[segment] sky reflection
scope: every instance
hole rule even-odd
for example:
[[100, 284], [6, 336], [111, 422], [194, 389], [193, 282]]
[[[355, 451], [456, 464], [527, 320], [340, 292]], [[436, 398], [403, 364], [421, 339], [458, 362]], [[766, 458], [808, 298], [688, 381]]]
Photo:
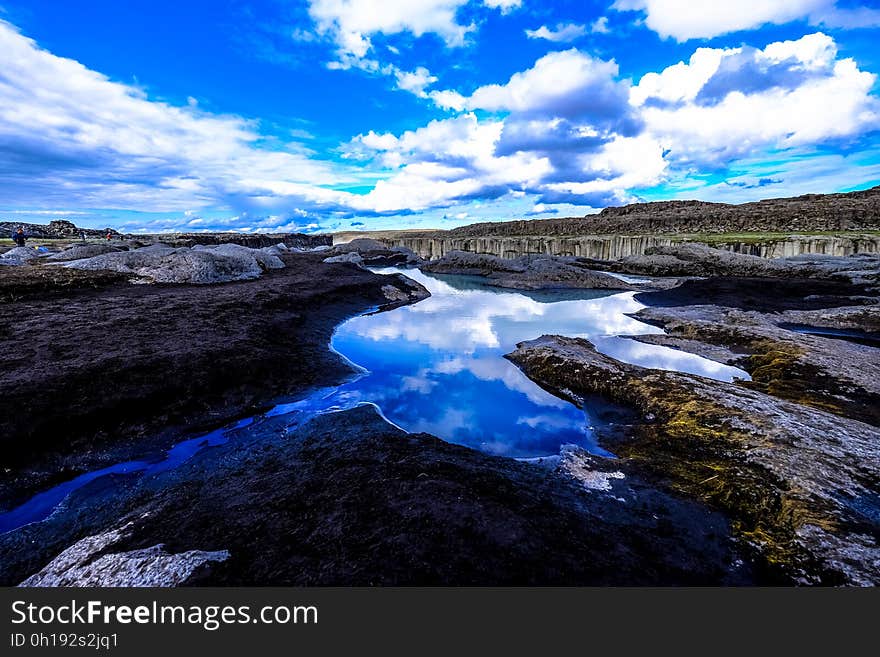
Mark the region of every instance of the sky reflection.
[[[595, 443], [594, 429], [600, 419], [589, 408], [581, 409], [546, 392], [523, 375], [518, 368], [502, 357], [519, 343], [548, 333], [588, 338], [602, 351], [623, 361], [657, 368], [681, 370], [725, 380], [745, 373], [690, 354], [617, 337], [622, 334], [663, 333], [658, 329], [627, 316], [643, 307], [630, 292], [615, 294], [598, 290], [523, 292], [490, 288], [475, 277], [429, 276], [414, 269], [402, 272], [426, 286], [433, 296], [417, 304], [374, 315], [356, 317], [343, 324], [333, 337], [333, 347], [368, 372], [321, 402], [326, 406], [346, 407], [364, 402], [376, 403], [389, 419], [410, 432], [428, 432], [445, 439], [498, 455], [528, 457], [557, 454], [562, 444], [575, 443], [597, 453], [608, 454]], [[393, 273], [401, 270], [386, 268], [378, 273]]]

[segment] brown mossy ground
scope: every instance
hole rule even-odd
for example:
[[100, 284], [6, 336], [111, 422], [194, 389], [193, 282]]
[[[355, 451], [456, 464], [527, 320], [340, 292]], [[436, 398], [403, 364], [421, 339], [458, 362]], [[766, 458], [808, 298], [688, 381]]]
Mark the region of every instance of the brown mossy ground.
[[130, 276], [112, 271], [94, 271], [71, 269], [38, 261], [18, 266], [0, 266], [0, 306], [34, 298], [45, 299], [52, 296], [65, 295], [74, 290], [96, 289], [125, 282]]
[[[816, 506], [816, 501], [790, 488], [785, 482], [763, 467], [738, 458], [757, 442], [754, 437], [731, 426], [732, 414], [730, 407], [715, 405], [703, 398], [696, 398], [687, 391], [667, 384], [658, 385], [652, 382], [636, 393], [645, 397], [647, 407], [653, 411], [656, 421], [637, 427], [632, 440], [618, 448], [619, 455], [638, 463], [685, 497], [698, 499], [728, 514], [735, 532], [757, 549], [770, 571], [784, 581], [804, 571], [815, 572], [816, 566], [795, 540], [797, 529], [807, 523], [827, 527], [834, 525], [833, 515]], [[822, 584], [842, 583], [836, 578], [829, 579], [829, 573], [822, 573]]]
[[729, 406], [716, 404], [712, 400], [678, 384], [662, 372], [636, 376], [613, 374], [588, 368], [574, 371], [564, 359], [551, 356], [538, 363], [532, 359], [526, 363], [519, 362], [529, 377], [542, 382], [553, 381], [553, 388], [566, 388], [579, 395], [598, 394], [616, 403], [636, 409], [648, 420], [634, 426], [629, 438], [613, 446], [616, 454], [631, 461], [661, 484], [690, 499], [699, 499], [729, 516], [734, 533], [755, 549], [756, 557], [764, 562], [767, 577], [780, 583], [791, 583], [809, 572], [811, 580], [827, 585], [843, 584], [840, 575], [823, 568], [799, 545], [796, 532], [803, 525], [810, 524], [832, 529], [836, 520], [831, 511], [805, 492], [793, 489], [773, 473], [760, 465], [746, 460], [748, 450], [761, 445], [761, 438], [739, 428], [736, 421], [743, 412]]
[[783, 399], [815, 408], [840, 416], [859, 420], [874, 425], [880, 425], [880, 399], [859, 387], [844, 383], [838, 378], [805, 360], [805, 351], [789, 343], [767, 339], [751, 341], [747, 348], [752, 352], [738, 364], [750, 374], [752, 380], [741, 382], [743, 386]]
[[814, 563], [807, 568], [809, 557], [796, 542], [796, 530], [806, 522], [825, 526], [834, 521], [819, 509], [765, 468], [736, 457], [755, 445], [755, 437], [732, 427], [732, 408], [725, 406], [718, 406], [701, 397], [696, 397], [688, 390], [672, 385], [662, 376], [654, 380], [628, 383], [632, 394], [639, 398], [655, 420], [636, 429], [633, 438], [618, 449], [619, 455], [638, 463], [685, 497], [699, 499], [713, 507], [723, 510], [730, 518], [734, 531], [755, 547], [766, 561], [768, 569], [785, 581], [805, 569], [815, 570]]

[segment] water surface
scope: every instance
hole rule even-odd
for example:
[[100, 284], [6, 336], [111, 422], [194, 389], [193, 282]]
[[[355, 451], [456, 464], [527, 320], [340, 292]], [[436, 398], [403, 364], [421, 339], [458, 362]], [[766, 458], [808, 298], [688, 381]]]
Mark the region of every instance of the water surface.
[[416, 304], [381, 313], [358, 316], [343, 323], [335, 333], [330, 346], [359, 367], [361, 373], [339, 387], [316, 390], [303, 398], [279, 405], [264, 415], [177, 444], [162, 458], [152, 461], [130, 461], [84, 474], [37, 495], [16, 509], [0, 514], [0, 533], [47, 518], [72, 492], [113, 474], [153, 475], [175, 468], [203, 449], [239, 438], [267, 439], [277, 436], [278, 421], [293, 427], [315, 414], [349, 408], [365, 403], [374, 404], [389, 421], [409, 432], [424, 432], [492, 454], [520, 458], [556, 455], [563, 444], [577, 444], [597, 454], [610, 455], [596, 443], [596, 429], [604, 424], [602, 408], [589, 401], [583, 408], [551, 395], [524, 376], [520, 370], [502, 356], [514, 350], [517, 343], [550, 334], [589, 338], [602, 352], [629, 363], [656, 368], [688, 372], [725, 381], [749, 377], [744, 371], [666, 347], [641, 343], [621, 336], [663, 332], [628, 316], [644, 307], [634, 299], [634, 292], [616, 293], [604, 290], [568, 290], [523, 292], [489, 287], [481, 278], [422, 274], [418, 271], [387, 268], [378, 273], [403, 273], [424, 285], [433, 296]]
[[743, 371], [667, 347], [643, 344], [620, 335], [663, 333], [660, 329], [629, 317], [644, 306], [634, 299], [634, 292], [618, 293], [606, 290], [561, 290], [525, 292], [491, 287], [478, 277], [427, 275], [415, 270], [388, 268], [377, 273], [403, 273], [424, 285], [433, 295], [422, 302], [383, 313], [355, 317], [337, 328], [331, 346], [365, 371], [362, 376], [319, 399], [278, 408], [277, 413], [295, 409], [348, 408], [364, 401], [376, 404], [390, 421], [410, 432], [425, 432], [493, 454], [524, 458], [557, 454], [562, 444], [578, 444], [596, 453], [608, 454], [596, 444], [594, 428], [602, 421], [590, 406], [580, 408], [549, 393], [525, 377], [504, 355], [514, 350], [517, 343], [549, 334], [588, 338], [603, 352], [628, 363], [663, 369], [689, 372], [730, 382], [734, 377], [749, 378]]

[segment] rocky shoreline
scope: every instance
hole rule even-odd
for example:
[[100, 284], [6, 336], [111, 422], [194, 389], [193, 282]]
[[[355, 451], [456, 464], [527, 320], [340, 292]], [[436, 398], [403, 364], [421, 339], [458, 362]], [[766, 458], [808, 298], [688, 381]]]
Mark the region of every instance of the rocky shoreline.
[[547, 336], [521, 345], [509, 356], [528, 376], [546, 388], [571, 398], [597, 394], [638, 410], [643, 420], [632, 427], [629, 436], [615, 447], [619, 456], [688, 498], [703, 500], [731, 519], [735, 535], [752, 545], [771, 567], [796, 583], [834, 585], [873, 585], [880, 581], [880, 545], [877, 541], [877, 482], [880, 475], [880, 450], [877, 427], [807, 405], [790, 402], [743, 385], [710, 381], [688, 374], [653, 371], [624, 364], [597, 353], [590, 343], [582, 339]]
[[[846, 330], [869, 342], [878, 332], [878, 273], [869, 259], [764, 263], [687, 250], [624, 264], [630, 273], [670, 276], [641, 286], [639, 320], [664, 328], [665, 335], [634, 336], [746, 369], [752, 380], [726, 384], [687, 374], [637, 368], [599, 354], [586, 341], [552, 335], [522, 344], [509, 358], [545, 389], [575, 402], [598, 395], [634, 413], [602, 441], [618, 458], [604, 458], [566, 447], [558, 456], [529, 462], [493, 457], [422, 434], [407, 434], [387, 422], [370, 406], [319, 415], [292, 427], [260, 412], [314, 388], [338, 384], [353, 372], [350, 365], [326, 347], [335, 325], [354, 314], [416, 302], [428, 292], [403, 276], [378, 276], [360, 264], [438, 267], [452, 273], [484, 276], [498, 285], [530, 289], [581, 287], [638, 288], [579, 259], [532, 258], [513, 262], [467, 254], [429, 265], [409, 251], [366, 241], [328, 251], [233, 252], [236, 257], [279, 258], [280, 268], [263, 259], [257, 277], [212, 284], [132, 284], [131, 257], [108, 254], [116, 272], [49, 265], [46, 259], [0, 268], [1, 335], [17, 348], [0, 386], [15, 411], [0, 418], [4, 443], [0, 497], [6, 511], [36, 491], [107, 464], [158, 455], [178, 440], [256, 415], [257, 430], [229, 430], [229, 442], [203, 450], [177, 468], [140, 477], [122, 473], [96, 480], [71, 494], [49, 518], [0, 535], [0, 583], [38, 585], [231, 585], [553, 584], [634, 585], [779, 584], [862, 585], [880, 583], [880, 509], [879, 350], [869, 345], [792, 330], [790, 326]], [[173, 250], [146, 254], [171, 269], [234, 256]], [[685, 275], [681, 263], [715, 263], [708, 279]]]
[[[876, 585], [880, 580], [880, 351], [876, 347], [880, 322], [876, 265], [863, 268], [864, 260], [788, 263], [761, 263], [741, 256], [710, 261], [722, 278], [689, 279], [676, 287], [636, 295], [647, 307], [633, 317], [664, 329], [665, 334], [632, 336], [635, 340], [674, 348], [744, 369], [752, 379], [723, 383], [683, 373], [647, 370], [600, 355], [588, 341], [549, 335], [521, 345], [508, 357], [536, 382], [556, 394], [577, 398], [595, 394], [637, 410], [640, 418], [614, 450], [644, 474], [649, 473], [691, 499], [701, 499], [730, 518], [737, 537], [754, 547], [770, 567], [796, 583], [832, 585]], [[681, 274], [679, 259], [645, 257], [640, 266], [625, 265], [627, 272]], [[843, 333], [829, 338], [818, 329], [835, 329]], [[765, 274], [763, 278], [735, 277], [751, 273]]]
[[[269, 407], [275, 399], [333, 383], [352, 372], [351, 367], [325, 347], [335, 326], [347, 317], [381, 305], [394, 306], [424, 293], [412, 281], [376, 275], [362, 269], [321, 263], [321, 254], [283, 254], [284, 268], [269, 270], [257, 279], [211, 285], [131, 285], [127, 276], [105, 271], [77, 270], [38, 264], [1, 268], [0, 297], [4, 302], [0, 333], [10, 348], [5, 357], [0, 392], [9, 411], [0, 417], [3, 448], [0, 499], [5, 509], [49, 484], [137, 454], [162, 452], [182, 433], [205, 431]], [[32, 287], [20, 283], [26, 278], [37, 279]]]

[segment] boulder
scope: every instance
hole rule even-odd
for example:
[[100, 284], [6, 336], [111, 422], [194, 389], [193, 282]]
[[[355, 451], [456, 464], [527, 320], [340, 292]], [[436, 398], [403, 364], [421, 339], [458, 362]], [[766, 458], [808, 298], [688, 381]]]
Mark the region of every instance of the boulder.
[[199, 246], [193, 247], [193, 250], [201, 250], [208, 251], [217, 254], [234, 257], [254, 257], [264, 270], [284, 268], [284, 264], [279, 256], [285, 252], [287, 248], [286, 245], [283, 250], [277, 245], [260, 248], [252, 248], [230, 243], [213, 246]]
[[230, 556], [228, 551], [210, 552], [195, 550], [170, 555], [162, 544], [142, 549], [114, 552], [109, 548], [129, 537], [130, 523], [120, 528], [81, 539], [63, 551], [39, 572], [27, 578], [18, 586], [25, 587], [167, 587], [178, 586], [186, 580], [198, 569], [209, 563], [226, 561]]
[[377, 240], [368, 238], [358, 238], [349, 242], [335, 245], [331, 248], [335, 253], [340, 254], [354, 252], [383, 251], [389, 250], [387, 245]]
[[357, 252], [352, 251], [342, 254], [328, 257], [322, 261], [326, 263], [350, 263], [359, 265], [364, 262], [364, 258]]
[[265, 269], [284, 267], [283, 262], [275, 255], [235, 245], [223, 245], [213, 248], [171, 248], [160, 244], [131, 251], [115, 252], [66, 263], [65, 267], [90, 270], [109, 270], [129, 274], [159, 283], [176, 283], [207, 284], [259, 278]]
[[[331, 251], [333, 255], [324, 262], [353, 262], [367, 266], [383, 267], [388, 266], [411, 266], [420, 264], [423, 260], [411, 250], [404, 247], [390, 247], [379, 241], [367, 238], [358, 238], [348, 242], [334, 246]], [[359, 259], [352, 256], [359, 256]]]

